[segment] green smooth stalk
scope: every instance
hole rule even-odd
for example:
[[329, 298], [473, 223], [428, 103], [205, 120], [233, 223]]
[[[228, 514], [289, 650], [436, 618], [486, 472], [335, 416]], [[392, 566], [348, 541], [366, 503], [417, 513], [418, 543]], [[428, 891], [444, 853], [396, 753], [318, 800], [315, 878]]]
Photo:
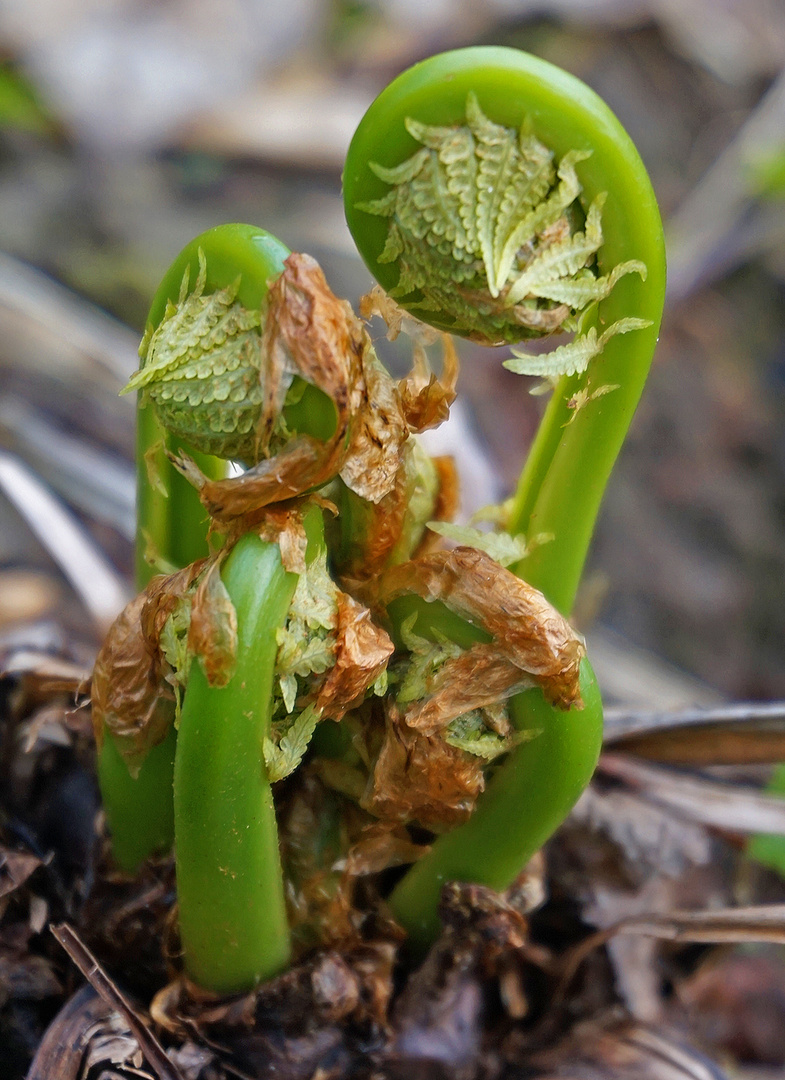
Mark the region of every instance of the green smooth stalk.
[[174, 834], [174, 821], [172, 797], [172, 784], [176, 739], [173, 725], [165, 740], [150, 750], [136, 778], [132, 777], [111, 735], [105, 730], [97, 765], [105, 815], [112, 841], [112, 852], [116, 863], [124, 872], [133, 873], [148, 856], [171, 850]]
[[276, 632], [285, 620], [297, 578], [283, 570], [278, 547], [248, 533], [235, 545], [222, 570], [222, 578], [235, 607], [238, 621], [237, 668], [226, 687], [210, 687], [198, 661], [193, 662], [187, 685], [178, 736], [174, 776], [175, 841], [180, 930], [187, 974], [200, 985], [222, 994], [244, 991], [283, 969], [289, 961], [290, 948], [272, 793], [262, 754], [263, 740], [269, 731], [274, 669], [277, 649]]

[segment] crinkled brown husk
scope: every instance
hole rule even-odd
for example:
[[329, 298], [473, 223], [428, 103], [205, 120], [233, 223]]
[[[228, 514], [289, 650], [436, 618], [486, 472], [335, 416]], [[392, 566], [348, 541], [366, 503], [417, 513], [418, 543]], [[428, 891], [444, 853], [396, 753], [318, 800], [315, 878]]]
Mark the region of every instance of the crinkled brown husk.
[[340, 568], [347, 581], [366, 580], [376, 577], [386, 563], [402, 532], [408, 501], [409, 492], [405, 468], [398, 468], [393, 489], [376, 504], [369, 504], [363, 520], [362, 536], [355, 536], [349, 558]]
[[363, 378], [358, 383], [353, 406], [354, 416], [346, 458], [340, 471], [340, 475], [345, 484], [359, 496], [373, 503], [379, 503], [394, 487], [397, 473], [400, 469], [402, 452], [409, 433], [397, 387], [375, 356], [368, 341], [363, 358]]
[[210, 559], [201, 559], [170, 575], [158, 575], [149, 582], [142, 594], [148, 599], [142, 608], [140, 620], [142, 633], [148, 643], [149, 648], [154, 652], [158, 650], [161, 633], [168, 619], [182, 599], [190, 590], [209, 563]]
[[298, 783], [284, 790], [277, 806], [283, 864], [287, 878], [287, 905], [295, 953], [301, 955], [314, 947], [339, 943], [345, 948], [352, 948], [364, 941], [369, 931], [391, 940], [402, 940], [404, 933], [392, 920], [379, 894], [377, 876], [385, 870], [415, 862], [427, 849], [412, 841], [404, 824], [377, 821], [353, 799], [345, 799], [323, 782], [319, 766], [324, 762], [317, 758], [301, 770]]
[[[432, 520], [437, 521], [452, 521], [455, 517], [460, 506], [460, 483], [455, 461], [451, 456], [437, 456], [432, 458], [439, 480], [439, 489]], [[427, 534], [428, 539], [424, 540], [423, 544], [438, 542], [433, 534]]]
[[[384, 568], [401, 537], [404, 528], [410, 493], [405, 457], [413, 444], [409, 444], [404, 449], [393, 489], [377, 504], [368, 504], [363, 520], [361, 535], [353, 537], [353, 544], [340, 566], [341, 576], [350, 591], [363, 590], [363, 584], [375, 579]], [[458, 478], [453, 459], [449, 457], [431, 458], [436, 470], [438, 489], [431, 520], [451, 520], [457, 511], [459, 503]], [[412, 557], [416, 556], [440, 543], [440, 537], [426, 529]]]
[[311, 505], [316, 505], [324, 512], [336, 516], [338, 511], [334, 503], [317, 493], [311, 493], [305, 498], [299, 497], [254, 509], [243, 515], [233, 519], [226, 533], [225, 545], [227, 549], [248, 532], [254, 532], [264, 541], [278, 544], [284, 569], [292, 573], [302, 574], [305, 570], [308, 541], [303, 518]]
[[173, 696], [164, 679], [168, 668], [159, 648], [160, 636], [167, 618], [204, 568], [206, 562], [200, 561], [172, 575], [154, 577], [145, 590], [129, 603], [112, 625], [96, 660], [92, 682], [92, 705], [93, 723], [97, 745], [102, 746], [105, 727], [112, 735], [131, 772], [137, 771], [148, 751], [165, 738], [173, 720]]
[[276, 504], [265, 508], [253, 523], [249, 521], [240, 521], [235, 524], [234, 534], [240, 537], [251, 527], [264, 540], [278, 544], [284, 569], [290, 572], [300, 574], [305, 571], [306, 563], [307, 537], [303, 521], [304, 506], [300, 500], [292, 503]]
[[373, 622], [369, 611], [345, 592], [338, 595], [338, 619], [335, 662], [319, 690], [316, 701], [324, 716], [338, 722], [355, 703], [362, 699], [367, 689], [381, 674], [394, 650], [394, 646], [387, 633]]
[[516, 665], [493, 644], [480, 643], [445, 662], [434, 678], [427, 697], [414, 702], [403, 714], [407, 725], [425, 735], [432, 735], [442, 730], [455, 718], [465, 713], [504, 701], [515, 693], [536, 685], [533, 677]]
[[375, 591], [376, 602], [384, 606], [401, 594], [414, 593], [430, 600], [440, 600], [461, 616], [480, 625], [492, 635], [498, 652], [519, 669], [532, 675], [550, 703], [562, 708], [580, 706], [579, 669], [584, 650], [581, 640], [563, 617], [540, 593], [477, 548], [459, 547], [449, 551], [437, 551], [385, 571], [379, 579]]
[[359, 305], [361, 316], [368, 321], [375, 316], [382, 318], [387, 327], [387, 339], [394, 342], [402, 331], [409, 336], [421, 335], [424, 342], [437, 340], [438, 331], [417, 319], [403, 308], [378, 284], [374, 284], [370, 291], [360, 298]]
[[393, 702], [386, 700], [385, 705], [385, 735], [381, 750], [376, 760], [370, 784], [360, 804], [384, 820], [415, 821], [437, 832], [461, 823], [467, 819], [484, 785], [482, 760], [448, 744], [441, 737], [426, 735], [409, 727]]
[[[398, 387], [405, 417], [410, 431], [416, 433], [438, 425], [448, 418], [450, 404], [455, 400], [459, 364], [452, 337], [420, 321], [402, 308], [377, 284], [359, 301], [362, 318], [369, 319], [377, 315], [386, 323], [388, 340], [395, 340], [402, 332], [412, 340], [414, 352], [412, 372], [399, 382]], [[443, 347], [443, 368], [441, 378], [437, 378], [431, 369], [425, 349], [440, 339]]]
[[365, 875], [376, 874], [393, 867], [404, 866], [415, 862], [429, 850], [428, 846], [415, 843], [406, 829], [396, 822], [378, 822], [368, 825], [347, 853], [344, 872], [351, 880]]
[[238, 632], [236, 611], [220, 576], [221, 559], [215, 559], [199, 581], [192, 601], [188, 639], [188, 651], [199, 657], [209, 685], [218, 687], [225, 686], [230, 680], [235, 668], [237, 654]]
[[417, 433], [439, 425], [448, 418], [450, 407], [456, 396], [456, 387], [459, 364], [453, 341], [449, 335], [442, 333], [443, 357], [442, 378], [437, 378], [430, 367], [425, 350], [421, 344], [415, 344], [413, 370], [399, 384], [404, 414], [410, 430]]

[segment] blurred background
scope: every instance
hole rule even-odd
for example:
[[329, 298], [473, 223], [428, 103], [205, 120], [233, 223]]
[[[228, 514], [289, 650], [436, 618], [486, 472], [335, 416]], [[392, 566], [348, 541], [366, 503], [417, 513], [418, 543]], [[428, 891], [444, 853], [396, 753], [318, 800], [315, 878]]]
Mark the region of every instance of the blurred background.
[[[231, 219], [258, 224], [321, 261], [333, 289], [355, 303], [370, 283], [343, 222], [340, 169], [353, 128], [376, 93], [402, 68], [436, 51], [475, 43], [515, 45], [552, 61], [584, 79], [607, 100], [637, 143], [661, 201], [669, 243], [670, 300], [653, 373], [607, 497], [579, 607], [602, 681], [615, 699], [652, 708], [729, 699], [785, 698], [785, 5], [780, 0], [229, 0], [0, 0], [0, 648], [61, 650], [86, 663], [129, 584], [133, 519], [133, 404], [116, 393], [136, 365], [136, 348], [152, 292], [177, 251], [199, 231]], [[542, 404], [522, 380], [502, 370], [503, 351], [462, 346], [464, 403], [445, 439], [461, 458], [466, 512], [509, 493]]]

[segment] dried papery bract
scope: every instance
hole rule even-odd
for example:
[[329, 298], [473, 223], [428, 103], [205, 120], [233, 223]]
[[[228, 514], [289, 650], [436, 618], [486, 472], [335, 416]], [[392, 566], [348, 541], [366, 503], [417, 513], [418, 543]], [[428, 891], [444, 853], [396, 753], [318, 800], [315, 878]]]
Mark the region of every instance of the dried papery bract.
[[371, 612], [346, 593], [340, 593], [338, 597], [338, 622], [336, 635], [335, 662], [318, 691], [316, 705], [325, 717], [339, 721], [352, 706], [361, 702], [367, 690], [384, 671], [393, 652], [393, 644], [386, 632], [372, 621]]
[[[385, 465], [378, 475], [393, 479], [392, 485], [380, 499], [371, 490], [360, 488], [352, 478], [366, 476], [368, 467], [376, 467], [368, 455], [351, 455], [341, 476], [353, 493], [342, 500], [341, 541], [333, 555], [337, 569], [345, 581], [359, 583], [375, 578], [384, 567], [411, 559], [426, 538], [425, 525], [429, 519], [453, 512], [457, 505], [457, 480], [446, 460], [434, 461], [414, 438], [393, 445], [387, 435], [388, 452], [384, 453]], [[390, 340], [404, 332], [413, 345], [413, 370], [396, 385], [385, 375], [386, 399], [394, 401], [394, 414], [402, 418], [407, 435], [413, 435], [445, 421], [454, 398], [459, 365], [452, 340], [400, 309], [390, 297], [377, 287], [361, 299], [361, 311], [365, 319], [377, 315], [384, 320]], [[388, 426], [382, 415], [375, 431], [366, 429], [366, 443], [384, 450], [383, 433]], [[431, 367], [426, 349], [441, 341], [443, 355], [441, 375], [437, 377]], [[383, 411], [392, 416], [392, 407]]]
[[187, 644], [188, 651], [199, 657], [209, 684], [213, 686], [225, 686], [233, 675], [236, 663], [238, 644], [237, 617], [234, 607], [220, 576], [221, 559], [214, 559], [202, 577], [192, 599]]
[[[413, 370], [399, 382], [398, 387], [407, 424], [411, 432], [420, 432], [439, 425], [447, 419], [450, 406], [455, 399], [459, 365], [454, 343], [450, 335], [438, 331], [416, 318], [397, 304], [378, 284], [360, 300], [360, 312], [364, 319], [379, 316], [387, 326], [387, 339], [393, 341], [402, 333], [411, 341], [413, 349]], [[429, 363], [427, 348], [441, 341], [442, 349], [442, 374], [437, 378]]]
[[484, 790], [483, 761], [452, 746], [438, 735], [428, 735], [409, 727], [394, 703], [388, 701], [385, 706], [385, 737], [375, 765], [369, 787], [362, 800], [362, 805], [381, 818], [389, 820], [412, 821], [438, 832], [465, 821], [469, 817], [478, 796]]
[[[492, 642], [477, 642], [464, 650], [448, 643], [430, 645], [422, 640], [423, 662], [416, 670], [411, 664], [397, 690], [397, 702], [386, 702], [384, 736], [362, 804], [380, 816], [401, 820], [411, 818], [438, 832], [466, 821], [485, 785], [483, 767], [487, 759], [510, 750], [517, 740], [502, 707], [516, 692], [538, 685], [549, 700], [562, 709], [582, 707], [578, 670], [584, 653], [582, 642], [546, 599], [477, 548], [460, 547], [451, 551], [438, 551], [385, 571], [375, 585], [376, 601], [385, 606], [398, 597], [410, 592], [426, 600], [438, 600], [492, 636]], [[406, 643], [418, 648], [413, 629], [405, 624], [399, 629]], [[472, 737], [453, 729], [456, 722]]]
[[157, 576], [120, 614], [110, 629], [96, 660], [92, 681], [92, 713], [96, 741], [101, 747], [105, 730], [112, 735], [132, 774], [136, 773], [149, 750], [165, 738], [171, 727], [174, 716], [174, 695], [172, 685], [166, 678], [173, 672], [161, 649], [161, 635], [167, 620], [176, 606], [185, 598], [197, 577], [203, 572], [206, 562], [201, 561], [167, 577]]
[[404, 720], [409, 727], [428, 735], [444, 730], [453, 720], [465, 714], [506, 702], [513, 694], [536, 685], [535, 677], [525, 669], [527, 657], [520, 657], [518, 664], [513, 662], [499, 645], [478, 643], [456, 656], [447, 659], [427, 687], [427, 695], [411, 704], [405, 709]]
[[563, 616], [550, 605], [542, 594], [476, 548], [459, 547], [454, 550], [435, 552], [384, 572], [374, 589], [377, 602], [387, 606], [395, 597], [411, 592], [430, 600], [440, 600], [462, 617], [481, 626], [493, 636], [495, 649], [514, 666], [532, 676], [550, 702], [563, 709], [580, 704], [579, 669], [584, 653], [583, 644]]

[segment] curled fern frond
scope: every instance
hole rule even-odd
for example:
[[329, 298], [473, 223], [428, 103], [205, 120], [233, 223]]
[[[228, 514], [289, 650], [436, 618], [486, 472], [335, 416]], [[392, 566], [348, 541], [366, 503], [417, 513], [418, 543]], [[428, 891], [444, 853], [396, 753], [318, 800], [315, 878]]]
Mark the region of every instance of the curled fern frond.
[[168, 302], [159, 326], [145, 337], [140, 348], [141, 366], [122, 391], [145, 390], [166, 429], [208, 453], [227, 458], [248, 456], [261, 416], [263, 396], [261, 380], [262, 355], [261, 310], [247, 310], [237, 299], [240, 279], [205, 296], [207, 263], [204, 251], [199, 250], [199, 274], [192, 290], [189, 286], [189, 268], [185, 269], [177, 303]]
[[422, 147], [394, 168], [371, 163], [373, 173], [392, 188], [384, 197], [356, 204], [357, 209], [388, 219], [387, 238], [378, 262], [397, 264], [400, 278], [390, 293], [405, 300], [407, 308], [419, 313], [437, 312], [451, 320], [455, 331], [486, 343], [513, 342], [576, 328], [578, 319], [589, 306], [608, 296], [620, 278], [630, 273], [647, 274], [644, 263], [630, 259], [599, 278], [592, 268], [603, 239], [602, 216], [605, 194], [596, 195], [584, 218], [579, 199], [582, 187], [576, 168], [591, 155], [588, 151], [568, 150], [557, 164], [550, 149], [532, 134], [528, 121], [517, 131], [494, 122], [484, 114], [473, 91], [466, 98], [465, 124], [453, 127], [428, 125], [408, 118], [406, 130]]

